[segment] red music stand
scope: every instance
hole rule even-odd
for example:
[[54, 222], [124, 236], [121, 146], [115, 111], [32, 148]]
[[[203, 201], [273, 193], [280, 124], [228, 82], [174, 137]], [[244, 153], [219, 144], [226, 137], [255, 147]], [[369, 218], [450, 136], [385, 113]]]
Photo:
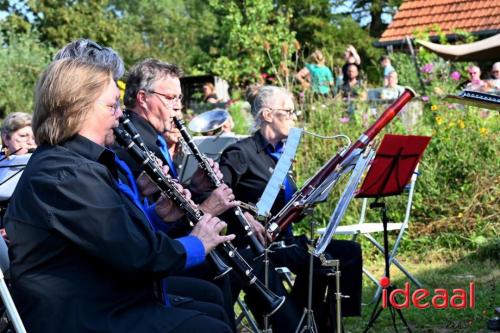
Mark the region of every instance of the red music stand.
[[[390, 269], [387, 225], [389, 221], [387, 214], [387, 209], [385, 203], [380, 201], [380, 198], [401, 194], [408, 183], [421, 157], [431, 138], [424, 136], [408, 136], [387, 134], [385, 135], [362, 185], [356, 196], [359, 198], [376, 198], [374, 202], [370, 204], [370, 208], [380, 208], [382, 217], [384, 244], [385, 276], [390, 282]], [[374, 308], [369, 322], [364, 332], [367, 332], [373, 325], [384, 308], [379, 306], [383, 293], [381, 293]], [[389, 302], [387, 303], [395, 330], [397, 331], [395, 316], [395, 310], [408, 331], [412, 332], [402, 314], [400, 309], [394, 309]], [[394, 289], [394, 285], [389, 285], [387, 295]]]

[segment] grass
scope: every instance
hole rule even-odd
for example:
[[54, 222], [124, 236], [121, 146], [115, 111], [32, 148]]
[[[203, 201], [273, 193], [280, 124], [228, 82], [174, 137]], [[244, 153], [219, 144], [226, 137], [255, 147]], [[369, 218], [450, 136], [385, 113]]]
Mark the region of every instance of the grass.
[[[425, 257], [417, 258], [410, 258], [400, 255], [398, 259], [423, 285], [433, 296], [435, 288], [445, 288], [451, 297], [454, 288], [463, 288], [468, 290], [469, 282], [474, 280], [475, 286], [475, 308], [455, 309], [450, 307], [443, 309], [436, 309], [432, 308], [420, 309], [413, 307], [410, 303], [410, 308], [401, 310], [413, 332], [486, 332], [486, 323], [493, 315], [493, 310], [498, 304], [500, 293], [496, 285], [500, 272], [498, 260], [477, 260], [476, 256], [470, 254], [458, 259], [453, 259], [441, 252], [429, 252]], [[362, 332], [368, 323], [374, 304], [363, 306], [363, 318], [346, 318], [344, 322], [346, 332]], [[388, 310], [384, 310], [370, 332], [393, 332], [392, 324]], [[363, 265], [378, 278], [383, 275], [383, 261], [381, 257], [375, 259], [369, 257]], [[402, 288], [408, 279], [393, 265], [391, 271], [391, 279], [398, 288]], [[368, 304], [375, 291], [375, 286], [365, 275], [363, 295], [364, 302]], [[399, 330], [404, 331], [401, 322], [397, 321]], [[411, 286], [411, 293], [417, 286]]]

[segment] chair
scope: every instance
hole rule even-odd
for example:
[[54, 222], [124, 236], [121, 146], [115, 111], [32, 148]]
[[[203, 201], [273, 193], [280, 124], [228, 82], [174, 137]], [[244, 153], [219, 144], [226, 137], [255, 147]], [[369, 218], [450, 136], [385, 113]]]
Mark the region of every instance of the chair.
[[6, 309], [7, 315], [14, 328], [17, 333], [26, 333], [26, 330], [22, 322], [18, 312], [16, 308], [4, 279], [4, 272], [8, 271], [10, 264], [8, 256], [8, 249], [4, 239], [0, 236], [0, 295], [4, 304]]
[[[422, 288], [422, 284], [398, 261], [396, 257], [399, 245], [406, 230], [409, 224], [413, 197], [415, 185], [418, 174], [418, 165], [411, 178], [408, 190], [408, 198], [405, 212], [404, 221], [400, 223], [388, 223], [388, 231], [397, 231], [397, 238], [393, 245], [389, 255], [389, 263], [392, 263], [403, 273], [419, 288]], [[384, 255], [384, 247], [371, 235], [375, 233], [383, 233], [383, 224], [378, 222], [377, 223], [365, 222], [368, 199], [364, 197], [362, 204], [359, 223], [358, 224], [338, 226], [335, 231], [335, 234], [340, 235], [352, 235], [354, 241], [358, 235], [362, 235], [367, 239]], [[363, 271], [373, 283], [377, 285], [377, 290], [370, 303], [372, 303], [378, 296], [381, 291], [381, 287], [377, 278], [364, 267]], [[322, 233], [321, 229], [317, 232]]]

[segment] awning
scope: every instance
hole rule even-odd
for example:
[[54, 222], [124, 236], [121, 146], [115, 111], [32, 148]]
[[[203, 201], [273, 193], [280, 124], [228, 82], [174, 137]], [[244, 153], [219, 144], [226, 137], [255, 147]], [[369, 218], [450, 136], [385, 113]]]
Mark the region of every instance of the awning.
[[500, 60], [500, 34], [498, 34], [493, 36], [473, 43], [458, 45], [443, 45], [420, 40], [416, 40], [416, 42], [445, 59], [459, 61], [496, 61]]

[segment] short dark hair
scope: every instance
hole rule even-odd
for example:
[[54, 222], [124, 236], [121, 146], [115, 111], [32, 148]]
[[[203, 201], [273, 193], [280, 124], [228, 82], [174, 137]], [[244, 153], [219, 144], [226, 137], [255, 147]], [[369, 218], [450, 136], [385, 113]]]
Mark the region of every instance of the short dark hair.
[[391, 60], [389, 56], [390, 55], [382, 55], [379, 60], [379, 62], [381, 62], [385, 60], [389, 60], [389, 61]]
[[137, 94], [141, 90], [149, 91], [153, 89], [154, 82], [169, 77], [180, 78], [183, 74], [180, 68], [173, 64], [167, 63], [157, 59], [147, 59], [134, 65], [129, 72], [126, 79], [126, 87], [124, 97], [124, 103], [127, 108], [132, 108], [135, 106]]

